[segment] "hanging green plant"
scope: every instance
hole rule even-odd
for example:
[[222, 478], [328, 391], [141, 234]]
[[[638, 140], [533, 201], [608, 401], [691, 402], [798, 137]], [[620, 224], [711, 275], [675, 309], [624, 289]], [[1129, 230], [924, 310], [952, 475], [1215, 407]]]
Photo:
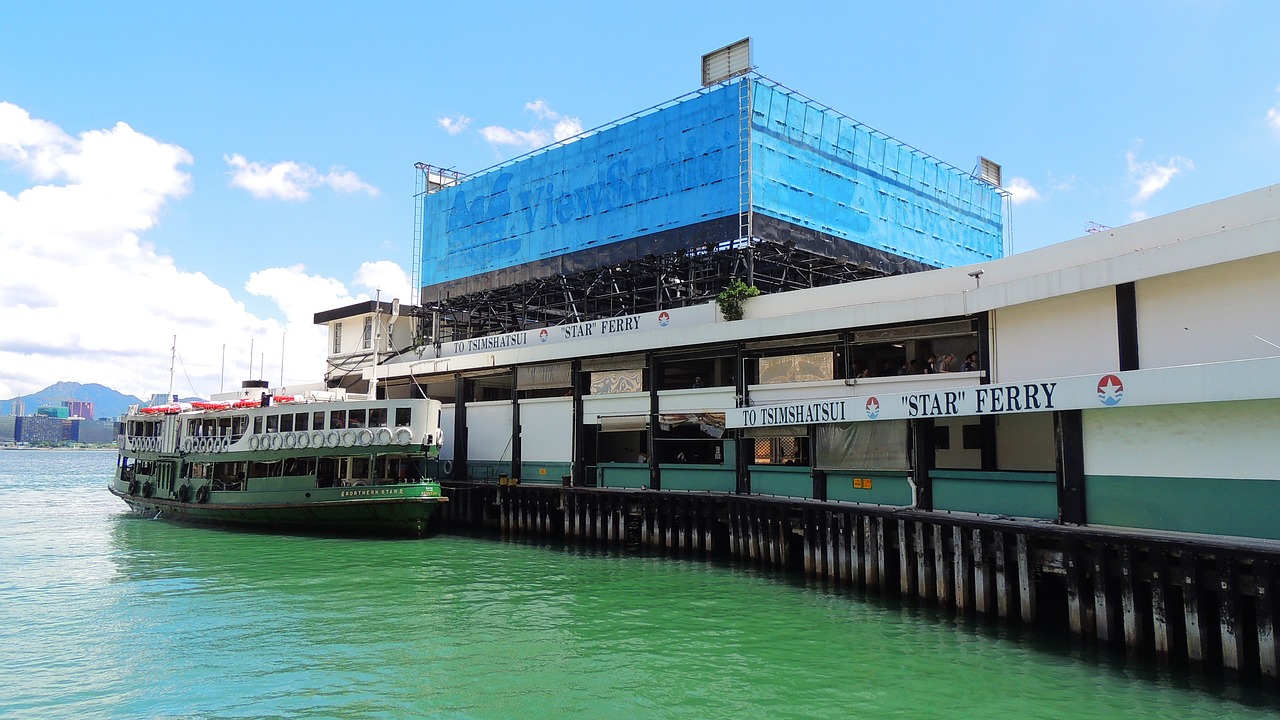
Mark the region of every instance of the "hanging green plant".
[[760, 295], [760, 290], [753, 285], [747, 285], [741, 278], [734, 278], [725, 289], [716, 296], [716, 302], [723, 316], [727, 320], [732, 321], [742, 319], [744, 312], [744, 304], [747, 299]]

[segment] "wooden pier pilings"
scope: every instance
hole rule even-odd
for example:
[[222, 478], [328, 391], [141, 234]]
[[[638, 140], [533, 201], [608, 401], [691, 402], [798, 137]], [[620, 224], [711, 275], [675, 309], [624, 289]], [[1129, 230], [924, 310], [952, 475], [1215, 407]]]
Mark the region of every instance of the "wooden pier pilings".
[[1280, 679], [1280, 662], [1275, 634], [1277, 576], [1280, 572], [1280, 551], [1275, 544], [1212, 536], [1174, 536], [1137, 530], [1108, 529], [774, 497], [485, 483], [445, 484], [450, 501], [440, 508], [442, 529], [495, 530], [514, 536], [542, 537], [617, 548], [634, 547], [707, 557], [732, 557], [763, 568], [798, 572], [831, 584], [935, 607], [944, 612], [1061, 631], [1081, 645], [1234, 678], [1256, 678], [1274, 687]]

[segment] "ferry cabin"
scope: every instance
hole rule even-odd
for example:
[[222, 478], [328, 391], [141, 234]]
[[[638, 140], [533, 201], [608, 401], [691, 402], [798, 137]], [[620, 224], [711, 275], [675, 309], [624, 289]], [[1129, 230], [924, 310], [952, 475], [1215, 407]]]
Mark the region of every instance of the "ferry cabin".
[[239, 392], [216, 397], [211, 402], [140, 408], [126, 416], [120, 438], [119, 478], [126, 488], [138, 484], [129, 494], [181, 499], [182, 488], [206, 488], [205, 492], [270, 493], [310, 488], [396, 484], [421, 480], [425, 471], [421, 457], [436, 457], [441, 439], [439, 403], [426, 400], [374, 400], [321, 386], [271, 389], [264, 382], [250, 380]]
[[[377, 377], [380, 396], [440, 399], [446, 442], [436, 471], [452, 481], [546, 483], [683, 492], [766, 495], [1174, 531], [1280, 539], [1280, 527], [1270, 510], [1280, 495], [1280, 315], [1280, 185], [991, 262], [759, 297], [747, 301], [744, 320], [725, 321], [711, 304], [551, 327], [402, 351], [387, 363], [358, 370], [365, 388]], [[336, 332], [363, 319], [359, 312], [334, 311], [316, 318]], [[356, 374], [343, 357], [333, 357], [345, 383]]]

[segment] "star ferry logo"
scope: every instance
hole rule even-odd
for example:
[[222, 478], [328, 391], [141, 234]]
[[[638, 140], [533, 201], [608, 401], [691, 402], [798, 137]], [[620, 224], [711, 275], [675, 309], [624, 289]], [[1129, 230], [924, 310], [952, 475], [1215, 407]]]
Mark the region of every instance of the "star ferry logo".
[[662, 327], [666, 327], [669, 323], [670, 319], [669, 312], [664, 311], [659, 314], [658, 319], [658, 324]]
[[539, 336], [539, 341], [545, 343], [548, 338], [548, 330], [544, 328], [540, 331]]
[[873, 420], [878, 417], [880, 410], [880, 403], [876, 397], [872, 396], [866, 402], [865, 410], [868, 418]]
[[1123, 400], [1123, 383], [1117, 376], [1109, 374], [1102, 377], [1097, 386], [1097, 392], [1099, 401], [1104, 405], [1110, 407], [1117, 405]]

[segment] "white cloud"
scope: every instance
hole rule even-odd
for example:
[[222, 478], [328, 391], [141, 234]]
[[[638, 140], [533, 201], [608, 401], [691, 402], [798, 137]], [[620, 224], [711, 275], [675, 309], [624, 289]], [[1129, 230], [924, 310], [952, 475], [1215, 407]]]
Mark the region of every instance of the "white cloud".
[[1006, 189], [1009, 193], [1015, 206], [1028, 201], [1041, 199], [1041, 197], [1038, 191], [1031, 185], [1030, 181], [1022, 177], [1013, 177]]
[[569, 139], [584, 132], [579, 118], [566, 116], [553, 109], [545, 100], [539, 99], [525, 104], [525, 110], [532, 113], [538, 120], [546, 122], [550, 126], [536, 127], [526, 130], [520, 130], [497, 126], [486, 126], [479, 131], [484, 139], [497, 149], [504, 147], [529, 150]]
[[1194, 164], [1190, 159], [1175, 155], [1163, 164], [1152, 161], [1137, 161], [1136, 150], [1132, 149], [1125, 153], [1130, 181], [1137, 186], [1137, 193], [1130, 199], [1133, 204], [1143, 203], [1165, 188], [1177, 174], [1184, 170], [1194, 170]]
[[355, 173], [335, 165], [328, 174], [321, 174], [309, 165], [292, 161], [285, 161], [269, 165], [249, 161], [241, 154], [224, 155], [224, 160], [232, 169], [231, 185], [245, 189], [259, 199], [274, 198], [286, 200], [304, 200], [309, 198], [312, 189], [326, 185], [335, 191], [348, 194], [363, 192], [371, 196], [378, 195], [378, 189], [364, 182]]
[[1138, 222], [1144, 220], [1148, 218], [1148, 214], [1146, 212], [1139, 210], [1134, 210], [1129, 213], [1128, 218], [1129, 222]]
[[416, 295], [410, 291], [410, 278], [403, 268], [391, 261], [363, 262], [355, 274], [355, 283], [364, 288], [368, 296], [379, 296], [384, 302], [399, 298], [403, 304], [416, 303]]
[[[1280, 133], [1280, 103], [1268, 109], [1266, 118], [1269, 126]], [[1277, 86], [1276, 90], [1280, 93], [1280, 86]]]
[[471, 122], [471, 118], [460, 114], [442, 117], [437, 120], [438, 124], [450, 135], [457, 135], [465, 131]]
[[532, 149], [549, 144], [550, 136], [545, 130], [537, 129], [526, 131], [514, 130], [498, 126], [486, 126], [479, 131], [487, 142], [496, 147], [507, 146], [524, 149]]
[[[228, 290], [201, 273], [180, 268], [174, 258], [158, 253], [142, 235], [157, 224], [168, 206], [190, 192], [191, 180], [185, 169], [194, 159], [185, 149], [142, 135], [123, 123], [74, 136], [12, 104], [0, 103], [0, 162], [30, 175], [34, 182], [15, 194], [0, 192], [0, 399], [30, 393], [61, 380], [101, 384], [142, 397], [168, 389], [170, 350], [175, 334], [180, 359], [174, 383], [176, 393], [206, 395], [219, 391], [223, 379], [222, 354], [226, 351], [225, 386], [233, 389], [249, 372], [251, 340], [254, 344], [254, 375], [278, 382], [283, 340], [286, 383], [317, 382], [325, 371], [324, 329], [312, 324], [313, 313], [368, 298], [350, 293], [338, 280], [305, 274], [303, 267], [265, 269], [251, 275], [244, 289], [274, 301], [281, 309], [284, 321], [256, 317]], [[379, 271], [358, 271], [356, 285], [366, 276], [394, 278], [393, 268], [374, 262]]]

